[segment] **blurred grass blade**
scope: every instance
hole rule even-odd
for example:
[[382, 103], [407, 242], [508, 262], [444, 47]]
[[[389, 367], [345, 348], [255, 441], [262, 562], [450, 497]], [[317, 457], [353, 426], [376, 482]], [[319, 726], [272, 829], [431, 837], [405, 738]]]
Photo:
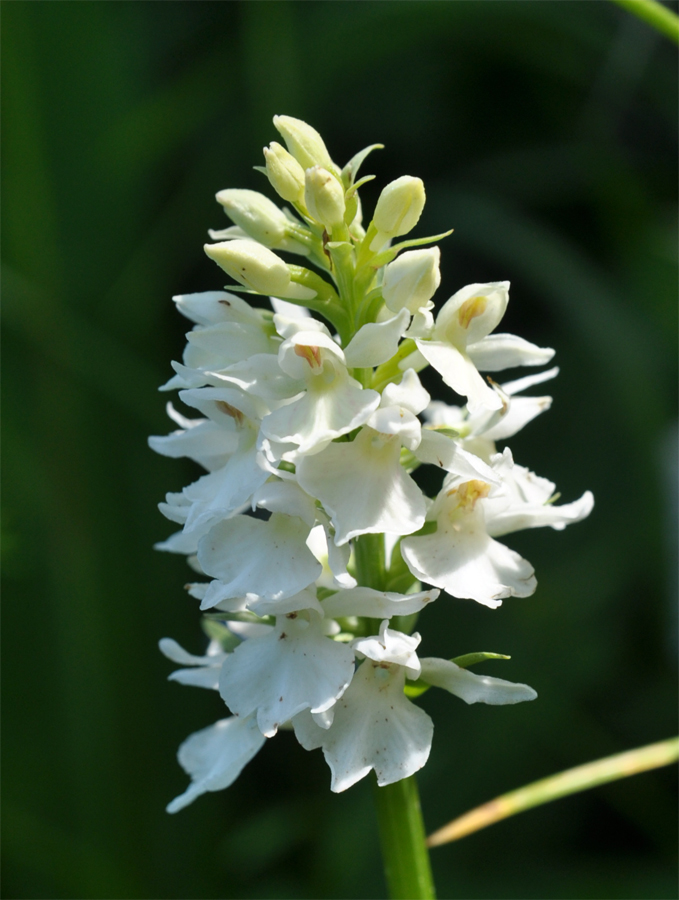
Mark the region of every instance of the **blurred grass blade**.
[[429, 847], [439, 846], [459, 839], [508, 817], [565, 796], [595, 787], [608, 782], [670, 764], [679, 758], [679, 737], [652, 744], [567, 770], [556, 775], [537, 781], [517, 790], [510, 792], [476, 808], [454, 820], [428, 837], [427, 842]]
[[613, 1], [657, 30], [679, 44], [679, 17], [671, 10], [656, 0], [613, 0]]

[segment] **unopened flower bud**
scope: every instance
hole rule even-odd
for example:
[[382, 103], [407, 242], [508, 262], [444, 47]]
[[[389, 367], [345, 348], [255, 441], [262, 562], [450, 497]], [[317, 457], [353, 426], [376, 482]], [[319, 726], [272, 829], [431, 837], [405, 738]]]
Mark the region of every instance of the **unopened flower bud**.
[[289, 289], [291, 278], [287, 265], [273, 252], [257, 242], [248, 240], [234, 240], [221, 243], [204, 245], [204, 250], [223, 270], [239, 283], [260, 293], [279, 296], [284, 296]]
[[219, 192], [216, 196], [217, 201], [223, 206], [228, 217], [249, 236], [268, 247], [276, 247], [284, 241], [289, 229], [289, 222], [286, 216], [275, 204], [262, 194], [256, 191], [235, 189], [227, 189]]
[[274, 116], [273, 122], [275, 127], [283, 137], [290, 152], [301, 165], [305, 169], [318, 165], [331, 170], [335, 169], [326, 147], [319, 133], [304, 121], [288, 116]]
[[395, 313], [406, 307], [413, 314], [426, 305], [431, 299], [440, 284], [440, 251], [438, 247], [411, 251], [403, 253], [385, 268], [382, 292], [386, 306]]
[[344, 189], [338, 180], [326, 169], [320, 166], [314, 166], [307, 169], [305, 175], [305, 204], [311, 216], [323, 225], [329, 233], [336, 227], [342, 227], [344, 223], [345, 204]]
[[378, 233], [371, 243], [371, 250], [379, 250], [388, 239], [408, 233], [417, 223], [424, 207], [425, 201], [425, 194], [424, 185], [421, 179], [409, 176], [403, 176], [388, 184], [381, 193], [376, 206], [373, 221]]
[[272, 186], [283, 199], [303, 206], [305, 181], [304, 170], [298, 161], [284, 148], [278, 142], [271, 142], [270, 146], [263, 149], [266, 165], [266, 173]]

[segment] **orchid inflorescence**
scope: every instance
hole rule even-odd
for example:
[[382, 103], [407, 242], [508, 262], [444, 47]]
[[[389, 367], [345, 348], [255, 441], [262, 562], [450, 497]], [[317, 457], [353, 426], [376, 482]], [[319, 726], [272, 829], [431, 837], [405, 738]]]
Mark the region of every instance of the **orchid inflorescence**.
[[[238, 283], [227, 292], [215, 291], [174, 297], [178, 310], [194, 323], [182, 362], [162, 390], [180, 389], [179, 398], [202, 417], [188, 420], [168, 403], [168, 413], [179, 429], [149, 442], [162, 455], [195, 459], [208, 473], [159, 505], [165, 516], [183, 527], [158, 548], [188, 555], [189, 566], [208, 579], [186, 586], [205, 613], [203, 624], [210, 641], [204, 656], [193, 656], [168, 637], [159, 642], [163, 654], [182, 667], [169, 676], [180, 683], [218, 690], [232, 714], [189, 737], [179, 749], [179, 762], [193, 781], [167, 808], [174, 813], [205, 792], [229, 787], [265, 741], [286, 725], [306, 750], [321, 748], [332, 773], [331, 790], [342, 792], [374, 769], [379, 786], [411, 776], [428, 761], [434, 723], [412, 700], [431, 685], [442, 688], [470, 703], [509, 704], [536, 698], [531, 687], [473, 673], [467, 667], [500, 654], [469, 654], [452, 660], [418, 656], [421, 635], [411, 632], [418, 614], [442, 592], [496, 609], [507, 596], [529, 597], [537, 587], [532, 565], [496, 539], [517, 530], [547, 525], [558, 530], [589, 515], [593, 495], [558, 506], [551, 482], [514, 463], [509, 447], [497, 453], [495, 441], [508, 439], [551, 404], [551, 397], [525, 396], [524, 391], [557, 375], [555, 368], [499, 385], [478, 373], [549, 363], [555, 351], [494, 331], [508, 306], [508, 281], [463, 286], [434, 314], [433, 296], [440, 283], [439, 248], [426, 246], [446, 235], [391, 243], [415, 228], [425, 204], [422, 180], [404, 175], [383, 188], [367, 230], [363, 226], [358, 188], [374, 176], [357, 177], [360, 165], [377, 144], [360, 151], [342, 170], [333, 162], [320, 135], [304, 121], [280, 115], [273, 120], [288, 149], [272, 141], [261, 170], [288, 207], [280, 208], [258, 191], [228, 189], [216, 196], [234, 225], [211, 233], [205, 252]], [[431, 400], [417, 374], [429, 364], [467, 404], [462, 407]], [[443, 472], [442, 489], [431, 500], [411, 476], [423, 464]], [[234, 292], [271, 297], [271, 309], [251, 305]], [[317, 269], [284, 262], [277, 251], [298, 255]]]

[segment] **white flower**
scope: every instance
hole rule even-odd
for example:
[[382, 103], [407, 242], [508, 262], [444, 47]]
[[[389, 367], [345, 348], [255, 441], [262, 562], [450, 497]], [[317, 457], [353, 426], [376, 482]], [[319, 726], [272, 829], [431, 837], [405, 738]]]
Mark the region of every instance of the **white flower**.
[[306, 321], [283, 321], [276, 315], [275, 322], [286, 338], [279, 350], [279, 366], [288, 376], [305, 384], [306, 390], [294, 400], [270, 412], [262, 421], [261, 434], [274, 441], [298, 445], [298, 453], [303, 454], [319, 450], [336, 438], [351, 431], [365, 422], [381, 400], [377, 392], [366, 389], [348, 374], [343, 352], [325, 329], [309, 330]]
[[467, 397], [469, 410], [474, 411], [480, 407], [499, 409], [502, 405], [501, 399], [479, 374], [479, 370], [496, 371], [519, 365], [542, 365], [552, 358], [554, 351], [548, 348], [540, 348], [514, 335], [502, 334], [490, 335], [503, 317], [508, 301], [509, 282], [471, 284], [460, 290], [444, 304], [437, 317], [431, 339], [417, 339], [416, 344], [421, 354], [441, 375], [444, 381], [457, 392]]
[[407, 671], [419, 672], [414, 648], [419, 642], [419, 636], [410, 637], [389, 630], [383, 622], [379, 638], [364, 639], [359, 646], [366, 658], [356, 672], [349, 687], [333, 707], [332, 725], [322, 728], [309, 714], [297, 716], [293, 721], [296, 736], [306, 750], [321, 747], [332, 774], [331, 788], [335, 793], [345, 790], [374, 769], [380, 787], [410, 776], [425, 764], [429, 755], [433, 733], [433, 723], [428, 715], [404, 696], [403, 689]]
[[[173, 813], [204, 792], [228, 787], [269, 736], [290, 724], [304, 749], [321, 748], [332, 772], [332, 791], [343, 791], [374, 769], [379, 786], [409, 777], [427, 762], [433, 734], [432, 719], [408, 698], [423, 685], [441, 687], [468, 703], [509, 704], [535, 699], [532, 687], [470, 672], [447, 659], [417, 657], [421, 637], [389, 627], [421, 613], [442, 591], [496, 608], [506, 596], [530, 596], [537, 586], [532, 566], [496, 538], [519, 529], [546, 526], [559, 530], [590, 514], [592, 494], [557, 507], [553, 483], [515, 464], [508, 448], [498, 455], [494, 441], [509, 438], [552, 403], [550, 397], [521, 397], [517, 394], [556, 375], [555, 369], [499, 385], [478, 373], [547, 362], [553, 353], [514, 336], [494, 333], [508, 304], [508, 282], [468, 285], [447, 301], [434, 320], [432, 297], [440, 282], [438, 247], [398, 252], [430, 241], [417, 239], [380, 252], [418, 223], [426, 199], [422, 180], [404, 175], [384, 187], [366, 233], [361, 214], [359, 167], [374, 145], [356, 154], [341, 171], [332, 160], [319, 133], [301, 120], [283, 116], [273, 119], [289, 150], [274, 142], [265, 150], [266, 174], [279, 195], [293, 204], [302, 221], [255, 191], [228, 189], [217, 196], [235, 225], [209, 235], [219, 243], [205, 246], [206, 253], [250, 292], [271, 294], [272, 312], [254, 308], [238, 296], [217, 290], [174, 297], [178, 310], [194, 323], [183, 358], [164, 390], [181, 387], [180, 400], [199, 411], [201, 418], [189, 419], [167, 404], [176, 430], [148, 441], [159, 454], [194, 459], [207, 473], [159, 504], [162, 514], [183, 528], [157, 548], [188, 555], [187, 563], [202, 579], [185, 587], [209, 614], [212, 639], [203, 655], [190, 654], [168, 637], [159, 642], [163, 653], [180, 666], [168, 677], [181, 683], [218, 691], [234, 715], [190, 736], [179, 749], [179, 761], [191, 778], [190, 787], [167, 807]], [[468, 403], [462, 408], [432, 402], [416, 373], [430, 363]], [[323, 275], [284, 262], [271, 248], [304, 253]], [[411, 475], [422, 464], [444, 484], [433, 501], [422, 491], [429, 478]], [[406, 678], [418, 681], [414, 691], [404, 692]], [[400, 592], [367, 587], [365, 583], [398, 588]]]
[[401, 542], [401, 553], [412, 573], [422, 580], [441, 588], [454, 597], [473, 599], [482, 604], [493, 608], [501, 605], [502, 599], [511, 596], [527, 597], [535, 591], [537, 584], [532, 566], [518, 554], [494, 540], [488, 534], [484, 520], [483, 499], [488, 496], [490, 484], [477, 480], [463, 482], [455, 487], [444, 486], [428, 516], [438, 524], [434, 534], [408, 537]]
[[[184, 528], [187, 533], [203, 534], [213, 524], [232, 515], [249, 502], [253, 494], [269, 477], [269, 473], [259, 464], [257, 442], [259, 431], [258, 414], [262, 412], [247, 394], [235, 389], [207, 387], [180, 392], [183, 401], [207, 414], [214, 425], [228, 435], [233, 450], [223, 464], [184, 489], [183, 498], [188, 505]], [[210, 440], [212, 447], [216, 439], [214, 429], [208, 429], [206, 424], [202, 436]], [[163, 444], [161, 440], [155, 442], [155, 449], [168, 450], [168, 443]], [[194, 444], [192, 458], [199, 458]]]
[[419, 487], [405, 471], [400, 462], [401, 446], [413, 450], [420, 444], [421, 430], [416, 414], [426, 406], [429, 396], [421, 386], [415, 373], [410, 369], [400, 386], [389, 385], [382, 395], [380, 408], [373, 413], [353, 441], [332, 443], [317, 455], [304, 457], [299, 461], [297, 472], [299, 483], [309, 493], [319, 498], [330, 517], [335, 530], [335, 542], [340, 545], [361, 534], [390, 532], [397, 534], [409, 534], [423, 526], [426, 513], [426, 501]]

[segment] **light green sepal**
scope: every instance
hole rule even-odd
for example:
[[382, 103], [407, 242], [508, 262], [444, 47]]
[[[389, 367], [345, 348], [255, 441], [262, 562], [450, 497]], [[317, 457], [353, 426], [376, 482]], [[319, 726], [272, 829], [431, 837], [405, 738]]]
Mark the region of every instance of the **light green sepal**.
[[373, 144], [358, 152], [345, 166], [342, 171], [342, 181], [347, 188], [352, 186], [359, 169], [365, 159], [374, 149], [383, 149], [385, 145], [379, 144]]
[[463, 655], [452, 659], [451, 661], [461, 668], [467, 668], [489, 659], [502, 659], [507, 660], [511, 658], [510, 656], [489, 652], [478, 652]]
[[232, 632], [221, 622], [203, 616], [201, 623], [201, 627], [208, 638], [218, 641], [221, 647], [224, 652], [231, 652], [241, 643], [241, 639]]
[[431, 686], [420, 679], [410, 683], [406, 683], [404, 687], [404, 695], [410, 699], [415, 699], [428, 691]]
[[377, 254], [370, 262], [371, 267], [376, 269], [392, 261], [398, 254], [402, 250], [412, 247], [419, 246], [439, 241], [453, 233], [453, 229], [443, 233], [417, 239], [411, 239], [400, 243], [386, 249]]

